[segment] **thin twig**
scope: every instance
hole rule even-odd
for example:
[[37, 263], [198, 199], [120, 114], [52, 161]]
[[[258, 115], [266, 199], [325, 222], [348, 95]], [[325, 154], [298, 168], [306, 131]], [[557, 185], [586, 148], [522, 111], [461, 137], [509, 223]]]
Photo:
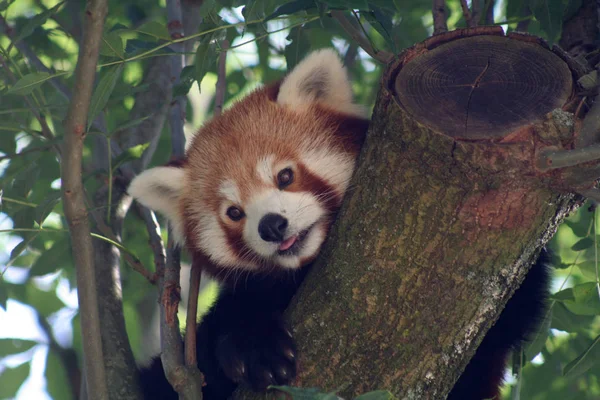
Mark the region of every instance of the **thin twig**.
[[449, 31], [448, 30], [447, 23], [446, 21], [447, 17], [447, 13], [446, 9], [445, 0], [433, 0], [432, 12], [434, 24], [434, 30], [433, 34], [435, 35]]
[[[186, 323], [185, 350], [185, 363], [187, 367], [197, 367], [196, 337], [197, 313], [198, 300], [201, 277], [202, 265], [192, 265], [190, 273], [190, 282], [188, 299]], [[193, 329], [188, 329], [189, 327], [193, 327]], [[193, 332], [190, 334], [187, 332]]]
[[229, 48], [229, 42], [226, 38], [222, 43], [222, 50], [219, 55], [217, 75], [218, 75], [218, 79], [216, 84], [215, 101], [213, 116], [218, 116], [221, 114], [223, 106], [225, 96], [226, 84], [226, 66], [227, 48]]
[[[182, 345], [177, 314], [180, 298], [180, 247], [175, 243], [171, 225], [169, 223], [169, 238], [167, 248], [167, 261], [163, 276], [159, 280], [161, 320], [161, 359], [166, 376], [181, 400], [189, 400], [202, 399], [202, 389], [203, 377], [196, 364], [187, 366], [184, 362]], [[184, 157], [185, 141], [183, 126], [185, 118], [185, 96], [180, 96], [171, 102], [168, 118], [170, 127], [172, 148], [171, 159], [180, 159]], [[168, 28], [172, 39], [184, 38], [181, 4], [179, 0], [167, 0]], [[184, 55], [171, 56], [171, 80], [177, 84], [185, 62]], [[196, 325], [195, 320], [192, 326], [186, 326], [186, 344], [195, 344], [195, 338], [189, 341], [187, 336], [196, 334]], [[172, 49], [176, 52], [184, 52], [183, 43], [173, 44]], [[186, 348], [186, 352], [196, 352], [195, 348]]]
[[495, 0], [486, 0], [485, 5], [484, 11], [485, 13], [485, 25], [493, 25], [495, 21], [494, 20], [494, 14]]
[[587, 147], [570, 150], [562, 150], [542, 152], [538, 158], [538, 167], [543, 170], [569, 167], [600, 159], [600, 144], [596, 144]]
[[331, 14], [340, 24], [346, 33], [366, 52], [373, 58], [383, 64], [388, 64], [394, 56], [390, 53], [383, 50], [376, 50], [369, 41], [363, 34], [344, 14], [341, 10], [331, 10]]
[[468, 7], [467, 0], [460, 0], [460, 2], [464, 18], [468, 27], [473, 27], [473, 20], [471, 12]]
[[77, 279], [78, 297], [80, 310], [84, 360], [87, 390], [97, 399], [108, 400], [108, 395], [105, 366], [100, 334], [101, 330], [100, 324], [93, 249], [82, 181], [82, 153], [85, 136], [85, 129], [95, 77], [99, 50], [107, 9], [106, 0], [89, 0], [84, 15], [85, 20], [83, 38], [75, 70], [75, 81], [72, 100], [69, 107], [65, 121], [64, 156], [61, 165], [61, 175], [63, 194], [63, 204], [70, 231]]
[[481, 14], [481, 9], [479, 0], [472, 0], [471, 3], [471, 15], [472, 27], [476, 27], [479, 25]]

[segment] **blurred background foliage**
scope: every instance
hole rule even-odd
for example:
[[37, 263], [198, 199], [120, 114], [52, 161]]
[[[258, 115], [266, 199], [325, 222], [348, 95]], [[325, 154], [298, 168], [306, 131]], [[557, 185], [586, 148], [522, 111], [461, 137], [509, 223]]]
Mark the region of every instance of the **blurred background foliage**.
[[[81, 345], [74, 270], [60, 195], [59, 161], [54, 147], [60, 140], [68, 101], [55, 82], [71, 87], [81, 33], [83, 2], [47, 0], [1, 0], [0, 5], [0, 301], [0, 398], [70, 399], [77, 395]], [[185, 47], [188, 63], [172, 93], [176, 96], [188, 96], [186, 134], [193, 134], [195, 128], [212, 115], [217, 74], [217, 59], [225, 42], [232, 46], [227, 55], [225, 106], [263, 82], [279, 79], [310, 50], [332, 46], [339, 50], [353, 80], [357, 101], [372, 107], [378, 89], [381, 66], [358, 47], [329, 15], [329, 8], [345, 9], [348, 17], [360, 23], [374, 47], [396, 53], [432, 34], [431, 0], [290, 0], [204, 0], [195, 4], [203, 20], [198, 31], [186, 33], [194, 45]], [[506, 399], [600, 399], [600, 292], [598, 284], [598, 212], [587, 202], [562, 225], [549, 246], [555, 251], [552, 305], [533, 344], [515, 353], [512, 371], [507, 371]], [[156, 96], [142, 80], [152, 58], [173, 56], [166, 21], [165, 1], [130, 0], [124, 1], [109, 0], [109, 9], [84, 153], [86, 190], [90, 198], [119, 179], [117, 164], [136, 162], [148, 145], [139, 144], [111, 162], [111, 172], [96, 170], [92, 161], [99, 150], [93, 138], [124, 140], [123, 134], [146, 118], [130, 118], [138, 96]], [[121, 266], [122, 295], [127, 329], [136, 358], [142, 362], [158, 352], [156, 288], [124, 262]], [[529, 31], [553, 42], [560, 38], [562, 22], [579, 10], [584, 0], [507, 0], [494, 3], [495, 22], [510, 31], [525, 21]], [[126, 215], [121, 245], [148, 269], [155, 269], [144, 223], [134, 211]], [[151, 159], [151, 166], [168, 162], [170, 151], [168, 128], [164, 128]], [[466, 26], [459, 0], [448, 0], [449, 29]], [[208, 285], [200, 301], [205, 308], [216, 290]], [[106, 129], [100, 131], [91, 121], [102, 113]], [[110, 216], [108, 204], [94, 209]], [[46, 68], [42, 68], [32, 60], [32, 53]]]

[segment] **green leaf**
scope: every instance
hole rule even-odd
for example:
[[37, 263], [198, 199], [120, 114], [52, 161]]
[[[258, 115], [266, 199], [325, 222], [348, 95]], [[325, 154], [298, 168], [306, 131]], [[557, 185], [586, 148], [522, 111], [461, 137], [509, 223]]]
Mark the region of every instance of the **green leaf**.
[[31, 268], [29, 272], [29, 276], [40, 276], [55, 272], [59, 269], [64, 268], [71, 265], [71, 251], [66, 233], [65, 235], [52, 244], [51, 248], [45, 252], [42, 256], [38, 257], [36, 261]]
[[320, 0], [321, 2], [326, 4], [332, 8], [349, 10], [354, 9], [365, 10], [369, 10], [369, 6], [366, 0]]
[[[60, 300], [56, 294], [56, 285], [52, 285], [51, 289], [47, 291], [38, 288], [32, 284], [27, 284], [25, 293], [27, 302], [27, 304], [34, 308], [42, 317], [47, 317], [65, 307], [65, 304]], [[40, 258], [46, 256], [43, 253]], [[64, 254], [62, 258], [66, 258]]]
[[51, 347], [47, 356], [45, 372], [46, 384], [47, 384], [46, 389], [51, 397], [52, 399], [71, 400], [73, 397], [71, 390], [71, 385], [68, 378], [68, 371], [65, 370], [65, 366], [64, 364], [56, 353]]
[[142, 123], [149, 118], [151, 117], [149, 116], [142, 116], [144, 117], [137, 118], [133, 120], [128, 121], [125, 123], [115, 128], [109, 135], [110, 137], [118, 132], [122, 132], [130, 128], [137, 126]]
[[144, 152], [149, 146], [150, 142], [141, 144], [131, 147], [127, 149], [116, 158], [113, 165], [113, 169], [115, 169], [123, 163], [141, 158]]
[[284, 52], [287, 65], [287, 70], [290, 71], [307, 55], [311, 48], [311, 44], [306, 33], [306, 29], [301, 26], [291, 29], [289, 34], [286, 39], [291, 41], [285, 48]]
[[202, 80], [208, 71], [209, 71], [214, 67], [217, 56], [216, 47], [216, 42], [212, 41], [201, 41], [196, 50], [194, 65], [195, 80], [198, 82], [198, 87], [200, 91], [200, 89]]
[[287, 386], [277, 386], [271, 385], [268, 389], [275, 389], [291, 395], [294, 400], [337, 400], [338, 396], [334, 392], [330, 393], [323, 393], [317, 388], [303, 388]]
[[597, 273], [600, 274], [600, 265], [597, 264], [595, 260], [591, 260], [589, 261], [584, 261], [580, 263], [577, 263], [576, 265], [584, 276], [589, 279], [595, 281], [597, 276], [598, 276]]
[[195, 79], [194, 73], [195, 73], [195, 66], [187, 66], [182, 69], [180, 76], [179, 82], [173, 87], [173, 97], [183, 96], [187, 95]]
[[157, 21], [148, 21], [137, 28], [133, 31], [140, 33], [151, 36], [157, 39], [170, 40], [171, 38], [166, 25]]
[[562, 31], [563, 16], [568, 4], [568, 0], [529, 0], [529, 6], [535, 18], [540, 22], [540, 26], [542, 30], [546, 35], [546, 39], [552, 44], [558, 40]]
[[50, 74], [46, 72], [36, 72], [25, 75], [21, 78], [11, 87], [7, 90], [6, 94], [27, 95], [31, 93], [45, 82], [51, 78]]
[[386, 390], [376, 390], [378, 391], [374, 391], [362, 394], [355, 398], [355, 400], [392, 400], [396, 398], [392, 395], [392, 393]]
[[46, 10], [41, 13], [34, 16], [26, 22], [15, 36], [13, 40], [13, 44], [27, 37], [32, 34], [35, 29], [42, 26], [47, 20], [49, 18], [57, 12], [60, 7], [65, 2], [61, 2], [51, 8]]
[[594, 242], [592, 238], [588, 237], [586, 237], [576, 242], [571, 248], [571, 250], [576, 251], [584, 250], [589, 248], [593, 246]]
[[579, 376], [586, 372], [594, 366], [600, 364], [600, 346], [596, 346], [600, 341], [600, 334], [593, 341], [587, 349], [575, 359], [567, 364], [563, 370], [563, 375], [572, 377]]
[[0, 398], [3, 399], [10, 398], [14, 398], [19, 389], [23, 383], [29, 375], [30, 369], [30, 363], [26, 362], [15, 368], [7, 368], [3, 370], [0, 376], [0, 382], [3, 382], [0, 386]]
[[551, 297], [562, 302], [570, 311], [578, 315], [600, 315], [600, 300], [597, 285], [595, 282], [587, 282], [582, 284], [577, 285], [572, 288], [566, 289], [558, 293]]
[[106, 105], [118, 79], [120, 76], [122, 69], [122, 64], [109, 69], [99, 82], [93, 94], [90, 105], [90, 109], [88, 117], [88, 126], [88, 131], [93, 121]]
[[46, 195], [46, 199], [34, 209], [36, 222], [41, 226], [50, 213], [51, 213], [56, 205], [60, 202], [62, 193], [54, 190]]
[[104, 56], [124, 58], [124, 53], [123, 42], [118, 32], [109, 32], [102, 35], [102, 40], [100, 46], [99, 53]]
[[295, 14], [302, 11], [317, 7], [316, 6], [315, 0], [297, 0], [288, 2], [280, 6], [271, 14], [265, 18], [264, 22], [266, 22], [282, 15], [290, 15]]
[[25, 236], [24, 234], [25, 239], [15, 246], [11, 252], [10, 257], [8, 261], [5, 265], [4, 268], [11, 266], [15, 261], [27, 248], [32, 241], [38, 236], [39, 232], [28, 232]]
[[564, 304], [556, 302], [552, 308], [552, 317], [551, 328], [561, 330], [567, 332], [581, 332], [588, 329], [594, 317], [577, 315], [567, 309]]
[[396, 45], [394, 41], [392, 36], [393, 26], [392, 18], [393, 14], [387, 13], [377, 7], [371, 5], [370, 7], [373, 11], [361, 13], [373, 28], [384, 38], [386, 42], [393, 51], [396, 52]]
[[538, 329], [530, 342], [526, 343], [524, 349], [525, 354], [527, 361], [530, 361], [540, 353], [544, 347], [549, 334], [552, 320], [552, 309], [546, 311], [543, 321], [540, 324]]
[[4, 309], [6, 311], [7, 308], [8, 294], [6, 286], [6, 282], [3, 281], [5, 280], [0, 279], [0, 308]]
[[35, 341], [7, 338], [5, 339], [0, 339], [0, 359], [9, 355], [22, 353], [27, 351], [37, 344]]

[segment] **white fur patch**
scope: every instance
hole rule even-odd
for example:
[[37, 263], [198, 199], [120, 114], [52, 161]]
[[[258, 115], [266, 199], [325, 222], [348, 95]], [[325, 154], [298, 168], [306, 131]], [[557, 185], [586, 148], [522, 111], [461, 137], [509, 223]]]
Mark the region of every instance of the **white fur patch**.
[[338, 152], [324, 145], [317, 148], [311, 149], [301, 154], [301, 159], [308, 169], [317, 176], [323, 179], [337, 190], [339, 195], [343, 195], [347, 188], [353, 173], [355, 161], [351, 155]]
[[295, 109], [301, 109], [313, 103], [320, 103], [340, 112], [364, 117], [365, 111], [362, 106], [353, 104], [351, 85], [346, 70], [341, 61], [338, 54], [332, 49], [321, 49], [313, 52], [303, 59], [284, 79], [279, 91], [277, 102]]
[[169, 220], [172, 226], [176, 239], [179, 244], [183, 244], [183, 222], [179, 210], [179, 199], [182, 193], [185, 183], [185, 175], [183, 169], [174, 167], [155, 167], [145, 171], [133, 179], [127, 191], [135, 199], [143, 205], [166, 216]]
[[196, 233], [199, 244], [203, 252], [215, 263], [223, 266], [244, 268], [245, 269], [255, 269], [257, 265], [240, 260], [232, 251], [227, 241], [225, 234], [220, 225], [216, 216], [210, 215], [204, 215], [200, 219]]
[[275, 189], [268, 189], [251, 199], [245, 209], [247, 218], [244, 228], [243, 236], [246, 243], [254, 251], [266, 259], [270, 259], [285, 267], [296, 268], [300, 266], [300, 259], [314, 255], [322, 243], [318, 243], [315, 250], [315, 243], [319, 236], [315, 235], [316, 230], [312, 230], [302, 243], [303, 247], [297, 256], [279, 256], [277, 252], [280, 244], [275, 242], [267, 242], [260, 237], [258, 227], [260, 221], [266, 214], [273, 213], [280, 214], [288, 220], [285, 238], [288, 238], [301, 232], [316, 224], [326, 213], [313, 194], [308, 192], [288, 192]]
[[225, 197], [226, 199], [235, 204], [241, 204], [241, 197], [237, 186], [234, 181], [228, 180], [222, 183], [219, 188], [219, 193]]
[[261, 180], [267, 184], [273, 184], [273, 171], [272, 167], [275, 156], [273, 155], [269, 155], [261, 158], [257, 163], [256, 168], [256, 172], [258, 176]]

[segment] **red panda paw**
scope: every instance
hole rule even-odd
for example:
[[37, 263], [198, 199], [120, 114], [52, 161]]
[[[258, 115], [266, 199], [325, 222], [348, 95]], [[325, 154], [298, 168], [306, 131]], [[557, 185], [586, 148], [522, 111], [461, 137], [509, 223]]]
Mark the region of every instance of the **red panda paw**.
[[248, 384], [254, 391], [265, 391], [269, 385], [287, 385], [296, 377], [296, 347], [294, 339], [282, 321], [278, 320], [260, 321], [254, 321], [251, 328], [245, 327], [222, 336], [218, 342], [216, 353], [219, 364], [226, 376], [234, 382]]

